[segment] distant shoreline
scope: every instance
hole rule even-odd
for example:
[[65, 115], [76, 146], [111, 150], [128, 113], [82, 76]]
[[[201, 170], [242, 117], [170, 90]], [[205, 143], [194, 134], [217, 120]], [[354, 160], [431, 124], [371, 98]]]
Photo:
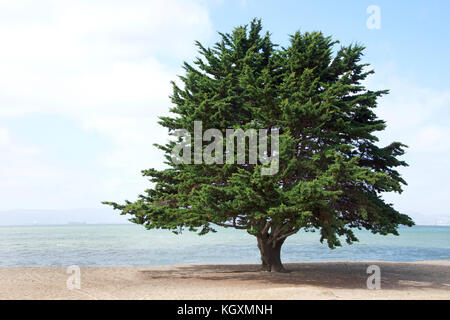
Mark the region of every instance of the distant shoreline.
[[[70, 226], [121, 226], [134, 225], [138, 225], [133, 223], [129, 222], [131, 223], [77, 223], [55, 224], [30, 224], [8, 225], [0, 225], [0, 229], [2, 227], [47, 227]], [[415, 225], [412, 227], [450, 227], [450, 224], [417, 224], [419, 225]], [[403, 226], [398, 227], [401, 228], [409, 228], [411, 227]], [[219, 228], [221, 227], [217, 227], [215, 228]]]
[[119, 226], [136, 225], [136, 224], [129, 222], [131, 223], [77, 223], [57, 224], [32, 224], [12, 225], [0, 225], [0, 229], [2, 227], [50, 227], [77, 226]]
[[[189, 264], [164, 267], [81, 267], [80, 272], [80, 289], [69, 290], [66, 285], [71, 273], [67, 273], [67, 268], [38, 267], [34, 268], [0, 268], [0, 299], [284, 299], [433, 299], [450, 300], [450, 261], [395, 262], [375, 261], [329, 261], [318, 262], [285, 263], [286, 268], [292, 272], [284, 274], [277, 274], [258, 271], [259, 265], [255, 264]], [[366, 272], [369, 265], [377, 265], [381, 271], [381, 290], [371, 290], [367, 289], [367, 280], [370, 275]]]

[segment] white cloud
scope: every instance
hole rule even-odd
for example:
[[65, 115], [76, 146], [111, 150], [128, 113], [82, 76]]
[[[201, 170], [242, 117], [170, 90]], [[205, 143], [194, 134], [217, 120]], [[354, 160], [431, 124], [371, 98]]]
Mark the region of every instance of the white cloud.
[[33, 155], [39, 153], [39, 149], [35, 147], [29, 146], [20, 146], [16, 144], [7, 128], [0, 127], [0, 148], [2, 156], [0, 159], [3, 161], [5, 161], [11, 158], [16, 159], [11, 155], [16, 155], [22, 157], [28, 157]]
[[51, 208], [56, 209], [65, 207], [69, 204], [80, 204], [87, 200], [93, 203], [100, 195], [100, 182], [88, 172], [64, 163], [60, 163], [49, 157], [46, 149], [20, 140], [13, 137], [7, 128], [0, 127], [0, 185], [1, 205], [5, 208]]
[[415, 136], [412, 145], [416, 148], [426, 151], [433, 152], [440, 152], [449, 151], [450, 143], [450, 127], [445, 127], [433, 125], [429, 125], [419, 130]]
[[[2, 43], [0, 54], [0, 91], [3, 106], [0, 115], [46, 112], [66, 113], [84, 118], [98, 111], [130, 115], [145, 112], [150, 102], [165, 103], [169, 92], [169, 81], [178, 69], [168, 68], [155, 57], [161, 55], [179, 59], [194, 54], [193, 39], [205, 39], [210, 33], [211, 28], [206, 9], [193, 1], [172, 1], [123, 1], [119, 2], [65, 1], [58, 2], [44, 1], [40, 4], [53, 14], [43, 15], [42, 20], [38, 19], [40, 12], [36, 13], [36, 20], [30, 19], [21, 24], [8, 23], [9, 19], [0, 23], [0, 36]], [[35, 17], [30, 11], [35, 8], [25, 6], [14, 12], [18, 17], [25, 14]], [[166, 106], [159, 106], [163, 111]]]
[[[114, 198], [135, 196], [148, 183], [138, 175], [141, 169], [158, 165], [162, 156], [151, 144], [166, 141], [165, 130], [156, 124], [157, 116], [167, 114], [170, 103], [168, 96], [171, 92], [170, 80], [176, 80], [176, 75], [181, 73], [180, 66], [183, 60], [191, 60], [195, 53], [194, 40], [206, 41], [212, 33], [207, 4], [202, 0], [126, 1], [0, 1], [0, 36], [2, 43], [0, 54], [0, 120], [27, 116], [51, 114], [75, 120], [83, 130], [101, 135], [111, 142], [112, 148], [100, 157], [100, 164], [111, 169], [109, 174], [93, 178], [94, 173], [52, 162], [49, 158], [33, 155], [28, 156], [27, 164], [16, 161], [20, 156], [20, 149], [13, 149], [10, 143], [0, 151], [3, 157], [7, 152], [10, 170], [1, 170], [0, 177], [7, 196], [21, 190], [17, 189], [8, 191], [7, 185], [13, 183], [23, 185], [22, 193], [29, 193], [37, 196], [49, 191], [30, 188], [32, 184], [27, 177], [34, 172], [47, 172], [41, 182], [51, 181], [56, 185], [64, 182], [48, 175], [72, 177], [72, 187], [62, 191], [54, 190], [58, 196], [74, 199], [70, 192], [79, 195], [79, 207], [103, 200], [105, 196]], [[98, 198], [90, 202], [82, 197], [89, 197], [95, 187], [106, 190]], [[0, 133], [0, 145], [11, 139], [9, 132], [4, 129]], [[1, 202], [4, 209], [10, 209], [21, 206], [9, 200]], [[48, 201], [49, 207], [54, 204], [52, 199], [38, 201], [40, 205]], [[83, 153], [83, 145], [75, 146], [79, 152]], [[90, 182], [88, 188], [83, 179]], [[67, 201], [66, 206], [74, 206]]]
[[382, 98], [376, 111], [379, 117], [387, 121], [387, 128], [380, 136], [380, 143], [384, 145], [393, 141], [401, 141], [409, 146], [404, 157], [410, 167], [399, 169], [408, 183], [403, 194], [399, 195], [392, 194], [384, 196], [401, 211], [418, 217], [418, 221], [432, 223], [446, 216], [450, 219], [450, 212], [445, 202], [447, 196], [450, 192], [448, 185], [450, 160], [450, 89], [427, 88], [419, 84], [412, 74], [401, 74], [394, 64], [387, 64], [383, 67], [375, 67], [377, 73], [366, 82], [369, 89], [390, 89], [390, 94]]

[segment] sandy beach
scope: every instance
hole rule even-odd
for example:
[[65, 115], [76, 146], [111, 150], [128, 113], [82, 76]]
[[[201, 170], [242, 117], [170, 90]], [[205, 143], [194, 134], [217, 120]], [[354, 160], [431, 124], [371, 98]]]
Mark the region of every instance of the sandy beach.
[[[327, 262], [305, 263], [286, 263], [285, 265], [291, 272], [283, 274], [260, 272], [257, 265], [245, 264], [214, 265], [210, 264], [182, 265], [167, 267], [97, 267], [81, 268], [81, 289], [68, 289], [66, 283], [70, 275], [65, 268], [0, 268], [0, 299], [151, 299], [450, 299], [450, 261], [434, 261], [430, 262], [400, 263], [395, 262]], [[368, 276], [366, 272], [368, 265], [379, 265], [381, 272], [381, 290], [368, 290], [366, 284]]]

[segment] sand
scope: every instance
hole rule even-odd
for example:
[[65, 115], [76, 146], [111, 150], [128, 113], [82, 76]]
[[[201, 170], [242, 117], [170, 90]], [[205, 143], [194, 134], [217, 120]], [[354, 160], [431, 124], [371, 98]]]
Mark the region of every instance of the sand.
[[[91, 267], [81, 268], [80, 289], [67, 289], [67, 280], [71, 275], [66, 272], [67, 268], [0, 268], [0, 299], [108, 299], [285, 299], [450, 299], [450, 261], [432, 261], [408, 263], [386, 262], [326, 262], [304, 263], [286, 263], [285, 267], [292, 272], [284, 274], [277, 274], [258, 271], [258, 266], [249, 264], [210, 264], [180, 265], [168, 267]], [[379, 265], [381, 272], [381, 290], [369, 290], [366, 283], [369, 276], [366, 272], [369, 265]]]

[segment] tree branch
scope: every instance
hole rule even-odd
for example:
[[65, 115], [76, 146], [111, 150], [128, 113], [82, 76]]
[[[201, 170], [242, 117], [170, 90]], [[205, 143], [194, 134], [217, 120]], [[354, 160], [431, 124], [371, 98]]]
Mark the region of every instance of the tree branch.
[[265, 233], [266, 235], [271, 225], [271, 221], [269, 220], [267, 221], [266, 222], [266, 223], [262, 231], [261, 230], [261, 234], [265, 235]]
[[300, 229], [295, 229], [291, 231], [283, 235], [282, 235], [275, 240], [275, 242], [286, 238], [298, 232], [299, 230]]
[[247, 228], [248, 227], [240, 226], [239, 226], [234, 223], [235, 224], [228, 224], [216, 222], [212, 222], [212, 223], [217, 225], [220, 226], [226, 227], [230, 227], [238, 229], [246, 230]]

